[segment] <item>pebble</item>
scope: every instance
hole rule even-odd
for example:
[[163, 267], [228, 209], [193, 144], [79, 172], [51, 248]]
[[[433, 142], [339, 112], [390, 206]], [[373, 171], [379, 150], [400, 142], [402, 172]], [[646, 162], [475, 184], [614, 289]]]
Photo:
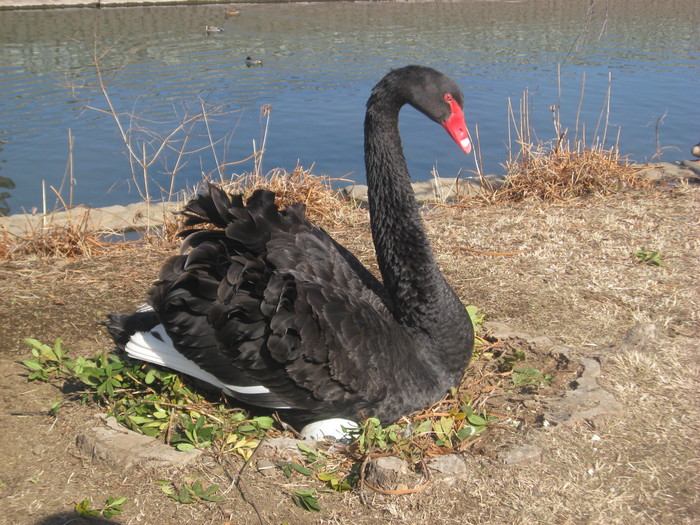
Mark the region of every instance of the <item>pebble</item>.
[[257, 461], [257, 470], [263, 475], [267, 477], [272, 477], [275, 473], [276, 465], [273, 461], [266, 459], [261, 459]]

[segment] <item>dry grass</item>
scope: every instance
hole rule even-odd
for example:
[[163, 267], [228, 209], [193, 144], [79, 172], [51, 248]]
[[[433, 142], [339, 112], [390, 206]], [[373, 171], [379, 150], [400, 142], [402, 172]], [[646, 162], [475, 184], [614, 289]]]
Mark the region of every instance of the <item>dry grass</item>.
[[[157, 225], [144, 230], [139, 240], [130, 242], [111, 242], [106, 240], [120, 233], [96, 229], [91, 220], [91, 210], [78, 207], [70, 210], [66, 221], [61, 223], [53, 220], [60, 210], [47, 214], [42, 226], [27, 226], [23, 235], [14, 234], [4, 227], [0, 228], [0, 260], [10, 260], [30, 256], [44, 258], [90, 256], [108, 249], [113, 251], [143, 243], [154, 244], [169, 243], [175, 241], [183, 226], [183, 216], [165, 212]], [[334, 181], [328, 177], [316, 175], [298, 166], [291, 174], [279, 168], [266, 175], [247, 174], [222, 183], [222, 187], [232, 193], [242, 193], [247, 197], [257, 189], [268, 189], [276, 193], [278, 206], [284, 207], [290, 204], [300, 202], [306, 205], [307, 214], [312, 221], [332, 229], [342, 222], [358, 206], [340, 198], [330, 185]]]
[[[698, 238], [692, 235], [700, 197], [696, 187], [681, 185], [661, 190], [637, 191], [604, 199], [581, 199], [565, 205], [537, 201], [455, 208], [439, 208], [426, 212], [426, 226], [442, 270], [464, 302], [478, 305], [492, 319], [572, 348], [576, 354], [597, 358], [601, 363], [600, 385], [613, 394], [625, 410], [593, 427], [584, 421], [577, 425], [497, 431], [460, 455], [468, 467], [468, 474], [434, 479], [421, 493], [389, 497], [367, 490], [338, 494], [325, 493], [319, 481], [297, 475], [289, 480], [281, 474], [268, 479], [251, 467], [243, 475], [246, 499], [256, 501], [266, 523], [374, 523], [573, 524], [614, 523], [695, 524], [700, 511], [698, 496], [698, 375], [697, 354], [698, 314]], [[97, 505], [110, 496], [124, 496], [130, 499], [119, 521], [139, 524], [156, 514], [164, 524], [190, 519], [191, 523], [260, 523], [251, 505], [242, 499], [235, 487], [225, 492], [226, 501], [218, 505], [174, 506], [162, 492], [155, 479], [181, 480], [185, 475], [230, 488], [230, 478], [211, 463], [179, 473], [162, 470], [151, 474], [103, 466], [87, 458], [76, 459], [75, 435], [94, 425], [92, 406], [65, 404], [57, 418], [0, 415], [7, 436], [0, 468], [8, 523], [33, 524], [51, 513], [71, 511], [71, 502], [90, 497]], [[56, 400], [55, 387], [28, 386], [18, 361], [27, 357], [23, 337], [32, 336], [48, 342], [60, 336], [75, 355], [94, 355], [96, 348], [109, 348], [108, 336], [94, 327], [106, 311], [127, 311], [137, 304], [170, 248], [148, 247], [69, 262], [24, 260], [0, 268], [0, 337], [5, 343], [0, 361], [0, 399], [14, 410], [40, 411]], [[498, 407], [513, 394], [500, 388], [487, 360], [474, 359], [462, 389], [474, 397], [476, 405], [514, 416], [536, 417], [538, 396], [520, 400], [531, 413]], [[366, 211], [331, 234], [373, 268]], [[540, 447], [541, 458], [508, 468], [491, 453], [521, 439]], [[319, 489], [322, 514], [303, 513], [290, 502], [290, 492], [310, 487]], [[626, 344], [626, 331], [638, 322], [656, 324], [657, 336], [647, 347]], [[669, 264], [663, 268], [637, 264], [632, 252], [643, 245], [659, 250]], [[463, 251], [463, 247], [499, 252], [530, 251], [514, 256], [495, 256]]]
[[505, 164], [506, 174], [504, 183], [492, 193], [491, 201], [519, 201], [530, 199], [553, 202], [560, 202], [590, 196], [600, 197], [615, 194], [627, 188], [645, 188], [651, 183], [640, 175], [645, 169], [631, 166], [619, 154], [618, 142], [621, 129], [617, 130], [617, 140], [612, 146], [606, 146], [609, 136], [609, 119], [611, 88], [611, 77], [599, 119], [592, 136], [587, 141], [585, 124], [581, 124], [581, 111], [585, 88], [585, 74], [583, 78], [577, 115], [571, 131], [561, 121], [561, 78], [559, 74], [559, 101], [550, 107], [555, 140], [547, 142], [539, 141], [530, 120], [529, 91], [525, 90], [520, 100], [517, 117], [510, 100], [508, 104], [509, 120], [509, 156]]
[[334, 179], [327, 176], [315, 175], [308, 169], [298, 166], [290, 173], [278, 168], [265, 175], [253, 173], [237, 178], [223, 184], [224, 189], [231, 193], [242, 193], [246, 198], [254, 191], [258, 189], [267, 189], [273, 191], [276, 195], [276, 203], [282, 208], [294, 203], [303, 203], [306, 207], [307, 215], [311, 221], [331, 227], [341, 222], [343, 217], [356, 208], [356, 205], [339, 197], [337, 193], [332, 187], [332, 183], [344, 179]]
[[24, 235], [17, 235], [10, 232], [4, 227], [0, 228], [0, 260], [11, 260], [24, 257], [59, 258], [89, 256], [102, 251], [107, 247], [113, 245], [104, 240], [106, 233], [92, 229], [90, 225], [90, 209], [76, 212], [65, 224], [48, 224], [41, 228], [28, 228]]
[[554, 147], [543, 144], [521, 143], [521, 149], [517, 157], [506, 164], [507, 175], [504, 184], [495, 191], [494, 200], [503, 200], [518, 201], [530, 198], [545, 201], [565, 201], [588, 196], [605, 196], [614, 194], [626, 188], [639, 188], [648, 187], [649, 181], [640, 176], [642, 169], [624, 164], [615, 149], [606, 150], [602, 148], [574, 148], [566, 139], [560, 139]]

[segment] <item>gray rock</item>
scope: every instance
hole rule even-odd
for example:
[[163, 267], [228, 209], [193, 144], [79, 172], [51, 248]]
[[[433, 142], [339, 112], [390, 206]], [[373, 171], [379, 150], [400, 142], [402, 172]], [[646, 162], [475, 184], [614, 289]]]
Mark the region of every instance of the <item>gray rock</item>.
[[521, 465], [527, 463], [533, 463], [540, 462], [542, 454], [542, 449], [537, 446], [529, 444], [518, 446], [498, 454], [498, 458], [507, 465], [512, 466]]
[[276, 469], [276, 462], [266, 459], [261, 459], [257, 461], [257, 468], [260, 473], [267, 477], [271, 477], [275, 475]]
[[202, 451], [197, 450], [182, 452], [175, 449], [150, 437], [134, 432], [121, 426], [114, 417], [106, 417], [103, 413], [96, 416], [100, 420], [100, 424], [78, 435], [76, 439], [76, 445], [82, 454], [88, 456], [94, 461], [122, 469], [128, 469], [136, 466], [148, 469], [174, 467], [181, 468], [199, 459]]
[[157, 203], [142, 203], [129, 204], [125, 206], [115, 205], [102, 208], [87, 208], [79, 206], [67, 212], [57, 212], [48, 214], [44, 217], [41, 213], [31, 214], [16, 214], [5, 217], [0, 217], [0, 227], [5, 228], [14, 235], [23, 236], [30, 232], [39, 232], [44, 227], [56, 226], [61, 227], [72, 223], [81, 222], [80, 218], [87, 214], [87, 223], [90, 229], [98, 231], [123, 232], [145, 229], [163, 224], [166, 218], [182, 207], [182, 203], [175, 202]]
[[353, 200], [365, 203], [367, 202], [367, 198], [368, 186], [359, 184], [354, 184], [344, 188], [339, 191], [340, 196], [346, 199]]
[[257, 454], [257, 457], [269, 459], [281, 459], [289, 461], [296, 457], [303, 457], [298, 446], [300, 444], [313, 450], [317, 449], [318, 443], [310, 440], [299, 440], [291, 438], [268, 438], [263, 441]]
[[659, 182], [670, 182], [685, 181], [693, 183], [700, 183], [700, 163], [693, 161], [684, 161], [673, 163], [661, 163], [649, 166], [645, 165], [632, 165], [636, 167], [643, 169], [642, 175], [648, 179]]
[[[700, 177], [700, 161], [694, 160], [687, 160], [679, 162], [679, 166], [687, 170], [691, 171], [695, 176], [693, 181], [698, 182], [698, 177]], [[690, 177], [687, 178], [691, 181]]]
[[[450, 178], [434, 178], [428, 181], [412, 183], [418, 204], [442, 203], [455, 201], [458, 197], [471, 196], [475, 196], [479, 194], [484, 190], [478, 179]], [[362, 202], [367, 202], [367, 185], [355, 184], [342, 189], [339, 192], [342, 197]], [[484, 178], [494, 187], [499, 185], [501, 181], [496, 175], [489, 175]]]
[[463, 474], [467, 472], [467, 465], [465, 461], [461, 456], [454, 454], [450, 454], [446, 455], [440, 456], [434, 458], [427, 463], [427, 465], [430, 470], [446, 476], [459, 475]]
[[403, 460], [394, 456], [388, 456], [371, 459], [366, 467], [365, 478], [369, 483], [378, 488], [386, 490], [395, 490], [401, 485], [412, 486], [416, 477], [409, 472], [408, 464]]
[[544, 399], [543, 402], [548, 409], [544, 419], [550, 423], [572, 425], [579, 421], [584, 420], [595, 426], [601, 426], [606, 416], [620, 412], [623, 407], [612, 395], [598, 384], [597, 380], [601, 372], [600, 362], [591, 358], [583, 357], [579, 359], [583, 370], [572, 386], [572, 390], [568, 391], [561, 397]]
[[502, 340], [507, 339], [521, 339], [531, 344], [535, 344], [545, 348], [553, 346], [553, 341], [549, 338], [545, 336], [534, 336], [528, 333], [516, 329], [504, 323], [490, 321], [484, 322], [484, 327], [492, 336]]

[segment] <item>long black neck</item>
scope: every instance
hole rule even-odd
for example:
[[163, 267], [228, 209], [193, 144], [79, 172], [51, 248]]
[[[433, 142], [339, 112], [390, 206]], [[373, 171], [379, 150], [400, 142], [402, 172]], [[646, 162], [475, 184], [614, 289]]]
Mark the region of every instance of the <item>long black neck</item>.
[[456, 298], [440, 273], [435, 261], [419, 212], [403, 152], [398, 125], [398, 113], [404, 101], [381, 88], [381, 83], [375, 89], [368, 102], [365, 123], [365, 159], [372, 233], [378, 262], [393, 314], [400, 323], [419, 329], [432, 330], [426, 324], [440, 322], [432, 316], [443, 309], [446, 296], [451, 304]]

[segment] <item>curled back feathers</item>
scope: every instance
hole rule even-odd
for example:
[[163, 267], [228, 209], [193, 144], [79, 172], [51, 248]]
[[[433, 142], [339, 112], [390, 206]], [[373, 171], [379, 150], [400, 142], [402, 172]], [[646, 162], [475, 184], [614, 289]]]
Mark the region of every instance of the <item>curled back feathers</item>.
[[[274, 193], [257, 190], [244, 205], [241, 196], [231, 196], [211, 185], [208, 191], [190, 202], [184, 212], [187, 226], [210, 224], [219, 229], [191, 229], [181, 232], [185, 239], [182, 254], [171, 258], [162, 269], [160, 279], [151, 291], [151, 302], [180, 352], [227, 382], [243, 386], [259, 384], [271, 390], [266, 396], [255, 395], [255, 404], [259, 406], [301, 408], [313, 415], [314, 408], [326, 410], [332, 405], [335, 415], [357, 416], [357, 411], [386, 397], [386, 374], [392, 374], [401, 357], [399, 349], [415, 345], [408, 332], [393, 319], [383, 295], [383, 286], [348, 251], [341, 247], [323, 230], [306, 220], [304, 205], [294, 205], [280, 211], [274, 203]], [[355, 413], [343, 413], [347, 406], [352, 406]], [[422, 373], [418, 363], [413, 373]]]

